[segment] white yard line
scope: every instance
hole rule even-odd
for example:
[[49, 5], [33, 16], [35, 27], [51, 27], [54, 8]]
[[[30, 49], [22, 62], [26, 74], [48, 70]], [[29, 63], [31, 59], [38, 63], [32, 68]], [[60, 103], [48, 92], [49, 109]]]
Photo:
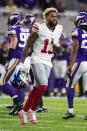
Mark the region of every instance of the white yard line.
[[[21, 119], [17, 118], [12, 118], [14, 119], [10, 118], [8, 119], [6, 118], [0, 118], [0, 120], [11, 121], [19, 121]], [[44, 123], [52, 123], [56, 121], [53, 120], [46, 120], [48, 121], [44, 120], [46, 121], [42, 120], [39, 120], [39, 122]]]
[[[75, 125], [72, 126], [68, 125], [70, 126], [66, 125], [68, 126], [64, 126], [64, 128], [69, 128], [82, 129], [87, 129], [87, 126], [84, 126], [85, 127], [81, 126], [73, 126]], [[87, 125], [87, 123], [85, 124]]]
[[1, 104], [0, 102], [0, 107], [5, 107], [11, 104]]
[[[45, 99], [49, 99], [47, 100], [52, 99], [67, 99], [67, 97], [62, 97], [56, 96], [58, 97], [52, 96], [54, 97], [42, 97]], [[8, 99], [6, 98], [11, 99], [9, 96], [5, 95], [1, 96], [0, 97], [1, 98], [6, 99]], [[78, 100], [79, 99], [87, 99], [87, 98], [83, 96], [84, 97], [76, 97], [74, 98]], [[26, 97], [27, 97], [27, 96], [26, 95]]]
[[8, 118], [0, 118], [0, 120], [9, 121], [19, 121], [21, 119], [16, 118], [10, 119], [12, 118], [6, 119]]
[[10, 130], [0, 129], [0, 131], [12, 131], [14, 130]]
[[50, 128], [52, 127], [40, 126], [35, 125], [37, 126], [31, 125], [33, 126], [24, 125], [26, 126], [22, 125], [21, 126], [17, 126], [23, 128], [29, 127], [27, 128], [31, 127], [29, 128]]
[[[10, 118], [8, 119], [6, 118], [0, 118], [0, 120], [11, 121], [19, 121], [21, 119], [17, 118], [12, 118], [14, 119]], [[67, 121], [68, 124], [72, 124], [81, 125], [79, 126], [83, 125], [87, 125], [87, 122], [81, 123], [77, 122]], [[46, 120], [48, 121], [44, 120], [39, 120], [39, 122], [44, 123], [53, 123], [57, 121], [55, 120]], [[62, 122], [62, 124], [65, 124], [65, 122]]]
[[[48, 113], [47, 119], [48, 118], [49, 118], [53, 116], [58, 117], [58, 115], [59, 117], [60, 115], [62, 120], [62, 116], [65, 114], [60, 113], [60, 114], [56, 112], [54, 113], [50, 112], [46, 112], [41, 114], [40, 115], [41, 118], [45, 118], [47, 116], [43, 114], [47, 114]], [[84, 118], [85, 113], [84, 115], [77, 114], [76, 117], [79, 118]], [[5, 114], [1, 115], [3, 114], [0, 114], [0, 116], [10, 116], [11, 118], [11, 115], [7, 114], [3, 115]], [[8, 113], [7, 111], [0, 111], [0, 113]], [[39, 116], [39, 113], [36, 114]], [[55, 115], [56, 115], [57, 116], [55, 116]], [[0, 119], [1, 119], [1, 118], [0, 117]]]
[[[3, 116], [4, 117], [10, 117], [11, 119], [12, 115], [6, 114], [2, 114], [4, 115], [0, 114], [1, 117]], [[13, 115], [13, 117], [14, 117], [14, 116]], [[1, 119], [1, 118], [0, 118], [0, 119]]]
[[7, 113], [7, 111], [4, 111], [0, 110], [0, 113]]
[[[76, 122], [68, 121], [66, 122], [69, 124], [73, 124], [80, 125], [80, 126], [83, 125], [87, 125], [87, 122], [81, 123], [74, 121]], [[65, 122], [62, 122], [62, 124], [65, 124]], [[66, 126], [67, 126], [67, 125], [66, 124]], [[70, 126], [71, 126], [72, 125], [70, 125]], [[73, 126], [74, 126], [75, 125], [73, 125]]]
[[[67, 97], [62, 97], [56, 96], [58, 97], [52, 96], [54, 97], [42, 97], [45, 99], [49, 99], [47, 100], [52, 99], [62, 99], [67, 100]], [[84, 99], [82, 100], [86, 99], [87, 99], [87, 98], [83, 96], [84, 97], [76, 97], [73, 99], [79, 100], [80, 99]]]

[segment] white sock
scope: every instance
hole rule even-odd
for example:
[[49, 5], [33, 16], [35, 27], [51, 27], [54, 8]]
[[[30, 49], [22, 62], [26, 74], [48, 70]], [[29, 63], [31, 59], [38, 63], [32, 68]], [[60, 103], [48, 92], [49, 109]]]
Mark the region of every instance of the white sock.
[[73, 113], [73, 108], [70, 108], [69, 111], [71, 113]]

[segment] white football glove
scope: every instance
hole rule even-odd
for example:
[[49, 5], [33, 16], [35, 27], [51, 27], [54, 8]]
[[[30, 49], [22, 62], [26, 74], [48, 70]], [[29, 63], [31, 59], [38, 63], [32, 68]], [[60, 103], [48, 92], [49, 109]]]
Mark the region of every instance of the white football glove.
[[24, 67], [25, 71], [29, 72], [30, 68], [30, 63], [31, 65], [30, 61], [30, 57], [27, 57], [24, 62]]
[[57, 46], [55, 47], [60, 47], [59, 39], [55, 38], [53, 38], [53, 45]]

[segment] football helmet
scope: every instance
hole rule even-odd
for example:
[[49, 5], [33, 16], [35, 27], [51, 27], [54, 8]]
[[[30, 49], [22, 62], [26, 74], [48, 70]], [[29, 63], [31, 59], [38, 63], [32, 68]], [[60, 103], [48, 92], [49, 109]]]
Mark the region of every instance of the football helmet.
[[25, 64], [21, 63], [19, 63], [16, 68], [10, 80], [10, 83], [14, 86], [12, 87], [19, 88], [24, 85], [28, 83], [29, 75], [29, 70], [25, 68]]
[[9, 17], [7, 23], [8, 26], [14, 26], [21, 22], [23, 19], [24, 18], [22, 13], [12, 13]]
[[31, 14], [26, 14], [23, 22], [26, 23], [28, 23], [32, 25], [33, 23], [34, 25], [35, 20], [35, 16]]
[[83, 26], [87, 26], [87, 12], [79, 12], [79, 13], [76, 17], [74, 23], [76, 27]]

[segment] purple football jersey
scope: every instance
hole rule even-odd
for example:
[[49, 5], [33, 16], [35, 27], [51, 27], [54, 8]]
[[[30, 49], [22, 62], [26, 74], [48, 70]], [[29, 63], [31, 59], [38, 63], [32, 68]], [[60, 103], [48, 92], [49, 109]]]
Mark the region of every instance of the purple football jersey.
[[17, 36], [18, 40], [18, 42], [15, 50], [12, 52], [11, 57], [12, 58], [17, 58], [21, 59], [23, 48], [24, 48], [29, 35], [30, 35], [30, 31], [29, 28], [22, 26], [12, 26], [14, 27], [10, 27], [8, 30], [8, 35], [12, 35], [13, 34]]
[[79, 47], [76, 59], [76, 61], [87, 61], [87, 32], [86, 31], [79, 28], [76, 28], [72, 33], [72, 39], [74, 39], [74, 38], [78, 40], [79, 44]]

